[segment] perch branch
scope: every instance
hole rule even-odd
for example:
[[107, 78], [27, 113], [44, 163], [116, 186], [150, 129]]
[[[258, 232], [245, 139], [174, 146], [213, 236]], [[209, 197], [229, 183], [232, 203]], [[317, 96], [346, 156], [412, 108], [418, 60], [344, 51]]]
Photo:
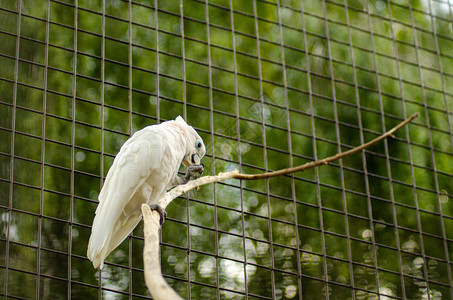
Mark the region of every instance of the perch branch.
[[[352, 149], [327, 158], [311, 162], [298, 166], [275, 171], [258, 174], [242, 174], [237, 170], [219, 174], [215, 176], [205, 176], [176, 187], [166, 193], [164, 197], [157, 202], [164, 210], [172, 200], [193, 189], [205, 184], [217, 182], [229, 179], [254, 180], [274, 177], [318, 167], [361, 151], [379, 142], [388, 137], [394, 137], [392, 134], [416, 118], [420, 114], [416, 113], [387, 132], [369, 142]], [[143, 204], [141, 209], [143, 214], [144, 222], [144, 234], [145, 238], [144, 255], [145, 280], [148, 288], [153, 298], [157, 300], [161, 299], [165, 300], [182, 299], [166, 282], [162, 276], [159, 255], [159, 246], [160, 216], [157, 211], [151, 211], [148, 205]]]
[[143, 251], [145, 279], [146, 285], [153, 298], [157, 300], [161, 299], [170, 300], [182, 299], [168, 284], [163, 277], [161, 271], [161, 267], [159, 253], [159, 232], [161, 227], [160, 224], [160, 214], [156, 211], [151, 211], [150, 207], [146, 204], [142, 204], [141, 208], [144, 222], [144, 238], [145, 242]]

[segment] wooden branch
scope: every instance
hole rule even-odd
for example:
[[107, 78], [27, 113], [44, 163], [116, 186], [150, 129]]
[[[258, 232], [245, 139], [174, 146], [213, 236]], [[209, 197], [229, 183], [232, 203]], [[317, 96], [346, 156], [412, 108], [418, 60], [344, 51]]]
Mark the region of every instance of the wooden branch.
[[[163, 198], [157, 202], [164, 210], [172, 200], [191, 190], [203, 185], [231, 179], [254, 180], [274, 177], [305, 170], [327, 164], [331, 162], [345, 157], [361, 151], [379, 142], [388, 137], [394, 137], [393, 133], [416, 118], [420, 114], [416, 113], [379, 137], [369, 142], [352, 149], [327, 158], [307, 163], [303, 165], [271, 172], [256, 174], [243, 174], [236, 170], [231, 172], [221, 173], [215, 176], [206, 176], [190, 181], [186, 184], [178, 186], [167, 192]], [[159, 248], [160, 214], [156, 211], [152, 212], [147, 204], [143, 204], [141, 209], [143, 214], [145, 243], [144, 250], [144, 258], [145, 278], [146, 284], [153, 298], [157, 300], [165, 300], [182, 299], [167, 283], [162, 276], [159, 255]]]
[[161, 272], [159, 239], [159, 234], [161, 226], [160, 223], [160, 214], [156, 211], [151, 211], [150, 207], [146, 204], [142, 204], [141, 208], [144, 222], [144, 238], [145, 242], [143, 251], [145, 279], [146, 285], [154, 300], [178, 300], [182, 299], [168, 284], [163, 277]]
[[414, 119], [419, 116], [419, 113], [417, 112], [387, 132], [369, 142], [352, 149], [321, 160], [316, 161], [307, 163], [303, 165], [298, 166], [284, 169], [276, 171], [259, 174], [243, 174], [239, 173], [232, 178], [247, 180], [252, 180], [261, 179], [279, 176], [304, 170], [317, 167], [321, 165], [324, 165], [337, 160], [361, 151], [379, 142], [388, 137], [394, 137], [392, 134], [410, 122]]

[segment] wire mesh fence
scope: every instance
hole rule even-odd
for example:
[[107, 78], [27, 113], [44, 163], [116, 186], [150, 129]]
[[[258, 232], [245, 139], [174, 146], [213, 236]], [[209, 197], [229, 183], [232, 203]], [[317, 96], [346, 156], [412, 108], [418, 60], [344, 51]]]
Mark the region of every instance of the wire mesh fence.
[[200, 134], [206, 143], [205, 175], [237, 169], [247, 174], [294, 166], [353, 148], [387, 130], [416, 111], [422, 115], [394, 137], [362, 153], [318, 169], [261, 181], [229, 181], [205, 187], [173, 202], [168, 208], [168, 220], [163, 224], [161, 249], [163, 274], [182, 297], [198, 299], [453, 299], [452, 269], [453, 249], [453, 134], [453, 3], [449, 0], [392, 1], [222, 0], [138, 1], [103, 0], [0, 0], [0, 294], [7, 299], [57, 299], [74, 298], [137, 299], [150, 298], [143, 279], [143, 234], [142, 225], [108, 257], [102, 273], [94, 269], [85, 254], [99, 191], [120, 145], [137, 129], [182, 115]]

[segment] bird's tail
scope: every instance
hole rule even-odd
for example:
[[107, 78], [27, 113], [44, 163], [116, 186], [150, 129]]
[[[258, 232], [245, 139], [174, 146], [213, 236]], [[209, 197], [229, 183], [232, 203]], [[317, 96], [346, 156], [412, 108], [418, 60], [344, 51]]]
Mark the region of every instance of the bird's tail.
[[92, 232], [90, 237], [88, 246], [87, 251], [87, 257], [92, 261], [94, 268], [98, 268], [102, 269], [104, 261], [108, 254], [108, 246], [110, 242], [111, 237], [111, 233], [107, 232], [112, 230], [105, 230], [108, 228], [102, 228], [98, 221], [97, 215], [93, 223]]
[[111, 238], [113, 234], [114, 230], [115, 221], [118, 219], [120, 210], [113, 207], [106, 209], [103, 204], [105, 203], [105, 198], [100, 196], [105, 196], [102, 192], [102, 190], [99, 198], [100, 202], [96, 210], [95, 217], [93, 223], [91, 234], [87, 250], [87, 257], [92, 261], [94, 268], [98, 267], [102, 268], [104, 260], [110, 252], [108, 250]]
[[92, 261], [94, 268], [98, 267], [102, 269], [105, 258], [120, 244], [121, 244], [137, 225], [140, 221], [142, 216], [140, 210], [135, 214], [128, 216], [127, 218], [122, 214], [118, 217], [112, 218], [111, 214], [102, 212], [96, 215], [93, 225], [87, 251], [87, 257]]

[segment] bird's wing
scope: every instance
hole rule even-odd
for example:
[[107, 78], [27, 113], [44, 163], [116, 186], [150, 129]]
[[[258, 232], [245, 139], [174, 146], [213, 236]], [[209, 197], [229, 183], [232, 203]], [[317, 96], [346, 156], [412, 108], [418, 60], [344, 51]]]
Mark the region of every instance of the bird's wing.
[[[132, 212], [124, 210], [138, 190], [152, 173], [160, 167], [166, 143], [165, 135], [158, 130], [149, 127], [142, 130], [144, 132], [138, 132], [123, 145], [107, 175], [106, 181], [99, 195], [99, 204], [97, 208], [87, 252], [87, 256], [93, 263], [95, 267], [102, 265], [105, 258], [116, 246], [122, 242], [135, 227], [141, 219], [141, 214], [139, 210]], [[147, 199], [139, 199], [145, 203]]]

